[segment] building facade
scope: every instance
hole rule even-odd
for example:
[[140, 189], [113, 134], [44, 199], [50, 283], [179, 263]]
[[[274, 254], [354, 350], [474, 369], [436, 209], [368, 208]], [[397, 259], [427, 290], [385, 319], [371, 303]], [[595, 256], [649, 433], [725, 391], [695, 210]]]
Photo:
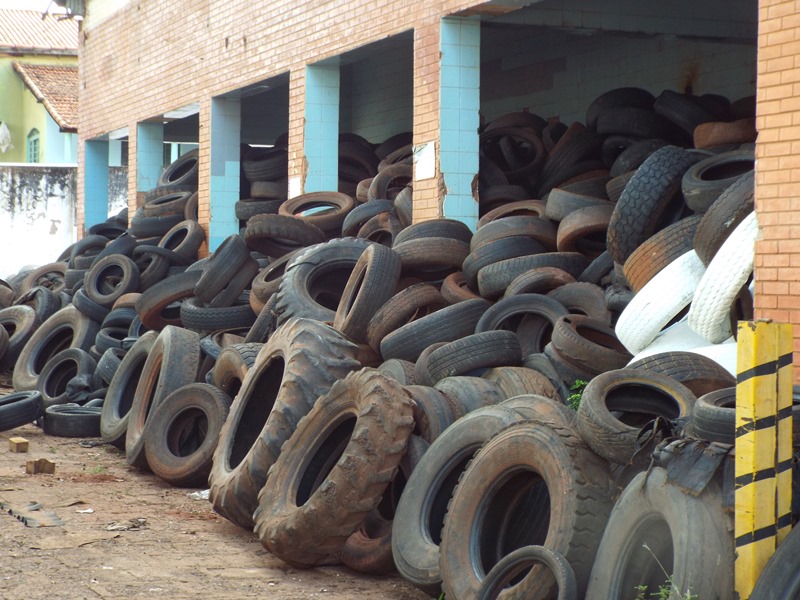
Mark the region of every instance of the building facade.
[[[231, 207], [239, 199], [241, 145], [268, 146], [285, 133], [289, 151], [287, 176], [289, 195], [337, 188], [337, 141], [343, 133], [355, 133], [377, 144], [400, 132], [412, 132], [414, 145], [413, 216], [415, 221], [444, 216], [477, 223], [478, 127], [503, 114], [523, 110], [567, 124], [584, 120], [587, 106], [601, 93], [622, 86], [724, 96], [732, 101], [756, 96], [756, 206], [760, 227], [755, 260], [755, 317], [800, 324], [800, 247], [794, 215], [800, 181], [800, 11], [794, 2], [753, 1], [557, 0], [442, 0], [430, 3], [383, 0], [338, 0], [331, 2], [198, 2], [187, 5], [146, 0], [88, 1], [80, 35], [79, 223], [92, 224], [106, 215], [104, 172], [119, 154], [114, 148], [123, 142], [127, 148], [129, 206], [133, 209], [155, 182], [164, 163], [163, 142], [196, 143], [199, 148], [199, 221], [207, 229], [210, 250], [239, 228]], [[800, 327], [794, 347], [800, 351]]]

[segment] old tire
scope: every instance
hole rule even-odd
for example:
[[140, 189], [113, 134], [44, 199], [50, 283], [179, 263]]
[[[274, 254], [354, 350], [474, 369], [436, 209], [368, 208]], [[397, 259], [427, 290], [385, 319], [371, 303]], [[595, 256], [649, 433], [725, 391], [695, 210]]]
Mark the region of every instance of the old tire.
[[145, 456], [150, 469], [163, 480], [177, 487], [205, 487], [211, 467], [213, 455], [223, 423], [227, 417], [231, 400], [226, 394], [214, 386], [202, 383], [190, 383], [175, 390], [153, 409], [152, 420], [144, 435]]
[[413, 426], [411, 400], [401, 386], [374, 369], [362, 369], [335, 383], [301, 422], [282, 450], [272, 469], [267, 483], [259, 494], [259, 505], [254, 515], [256, 532], [264, 545], [272, 554], [290, 564], [304, 566], [338, 563], [337, 555], [350, 535], [362, 524], [368, 513], [378, 505], [384, 490], [394, 476], [404, 452]]

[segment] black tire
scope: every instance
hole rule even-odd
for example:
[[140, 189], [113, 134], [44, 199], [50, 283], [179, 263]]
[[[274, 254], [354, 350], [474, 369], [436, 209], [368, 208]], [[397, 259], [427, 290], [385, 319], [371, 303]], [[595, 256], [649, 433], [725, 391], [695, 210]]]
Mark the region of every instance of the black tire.
[[612, 315], [607, 306], [605, 292], [602, 287], [594, 284], [581, 282], [574, 282], [565, 284], [547, 293], [547, 296], [560, 302], [572, 314], [587, 316], [610, 324]]
[[486, 298], [495, 298], [501, 296], [509, 285], [516, 277], [525, 272], [538, 267], [554, 267], [564, 270], [574, 277], [578, 277], [590, 263], [586, 257], [579, 253], [548, 252], [540, 254], [518, 257], [495, 262], [481, 269], [478, 273], [478, 286], [482, 295]]
[[526, 418], [523, 414], [502, 406], [489, 406], [473, 411], [444, 430], [433, 442], [409, 478], [396, 509], [392, 533], [392, 549], [396, 567], [402, 577], [431, 596], [439, 596], [442, 580], [439, 564], [441, 535], [449, 502], [460, 477], [475, 453], [490, 439], [505, 428]]
[[385, 212], [394, 212], [394, 202], [387, 199], [376, 199], [357, 206], [345, 216], [341, 231], [343, 237], [351, 237], [356, 236], [360, 228], [368, 221], [379, 214]]
[[288, 266], [280, 284], [276, 308], [279, 315], [279, 325], [294, 317], [309, 318], [325, 322], [333, 321], [348, 279], [362, 254], [371, 243], [357, 238], [344, 238], [313, 246], [298, 254]]
[[93, 438], [100, 437], [100, 426], [101, 408], [97, 407], [82, 406], [72, 403], [49, 406], [45, 411], [41, 429], [47, 434], [61, 437], [78, 438]]
[[439, 281], [451, 273], [460, 269], [464, 260], [469, 253], [469, 245], [465, 242], [453, 238], [435, 237], [425, 237], [410, 240], [391, 246], [401, 259], [403, 276], [414, 277], [427, 281]]
[[19, 305], [0, 309], [0, 325], [6, 332], [8, 336], [8, 343], [5, 353], [0, 356], [0, 369], [4, 370], [14, 366], [23, 349], [36, 330], [40, 327], [41, 323], [34, 309], [26, 305]]
[[386, 301], [383, 305], [373, 316], [367, 326], [367, 343], [376, 351], [380, 351], [380, 344], [384, 337], [396, 329], [414, 320], [430, 314], [447, 305], [440, 292], [433, 285], [425, 283], [412, 285], [398, 292]]
[[248, 221], [244, 236], [246, 244], [252, 249], [260, 252], [266, 256], [277, 258], [298, 249], [298, 248], [324, 242], [326, 238], [325, 233], [314, 225], [297, 218], [280, 215], [257, 215]]
[[108, 386], [103, 407], [100, 426], [101, 436], [105, 442], [113, 445], [121, 450], [125, 450], [125, 442], [130, 412], [145, 362], [158, 336], [157, 332], [151, 331], [143, 334], [126, 353]]
[[83, 315], [87, 318], [99, 324], [103, 321], [110, 311], [108, 307], [101, 305], [89, 298], [85, 289], [82, 287], [74, 293], [72, 300], [72, 305]]
[[386, 489], [378, 506], [368, 514], [363, 524], [347, 540], [338, 555], [344, 565], [356, 571], [371, 574], [387, 574], [395, 571], [391, 545], [391, 534], [394, 512], [407, 480], [430, 444], [417, 435], [411, 434], [408, 439], [407, 449], [400, 463], [398, 471]]
[[237, 235], [231, 235], [225, 239], [211, 256], [194, 289], [194, 295], [206, 303], [212, 302], [217, 295], [224, 290], [242, 266], [251, 259], [249, 251], [243, 240]]
[[[440, 567], [446, 596], [458, 598], [475, 597], [483, 579], [493, 566], [514, 549], [528, 545], [544, 545], [562, 554], [574, 568], [579, 597], [583, 597], [601, 538], [612, 506], [611, 496], [612, 488], [608, 465], [591, 451], [572, 427], [564, 425], [559, 419], [535, 420], [513, 425], [487, 442], [470, 462], [453, 494], [442, 534]], [[542, 578], [530, 600], [551, 598], [554, 579], [549, 573]]]
[[713, 481], [698, 497], [685, 493], [676, 485], [669, 482], [666, 469], [655, 467], [636, 476], [627, 486], [615, 504], [602, 537], [586, 594], [586, 600], [620, 600], [634, 597], [638, 586], [643, 586], [645, 597], [658, 593], [660, 586], [673, 584], [671, 596], [691, 594], [703, 599], [720, 600], [735, 597], [733, 571], [730, 567], [734, 562], [733, 526], [723, 506], [722, 492]]
[[699, 397], [695, 403], [692, 416], [692, 432], [694, 436], [704, 440], [734, 445], [735, 441], [736, 417], [735, 413], [736, 397], [736, 388], [732, 387], [714, 391]]
[[223, 349], [218, 356], [210, 373], [210, 379], [213, 384], [232, 399], [237, 396], [248, 371], [253, 367], [260, 351], [264, 343], [236, 343]]
[[196, 333], [168, 325], [158, 336], [153, 344], [142, 368], [130, 408], [125, 443], [126, 460], [129, 465], [141, 469], [148, 468], [144, 446], [145, 437], [148, 422], [152, 422], [150, 417], [155, 410], [174, 390], [195, 380], [200, 356], [199, 338]]
[[754, 172], [739, 177], [732, 185], [725, 189], [702, 217], [696, 229], [693, 242], [693, 246], [701, 260], [705, 265], [709, 264], [731, 232], [754, 210]]
[[790, 598], [797, 598], [800, 593], [800, 545], [800, 528], [795, 527], [781, 543], [764, 567], [749, 597], [753, 600], [784, 600]]
[[[205, 239], [205, 232], [199, 224], [193, 220], [184, 220], [176, 225], [165, 234], [158, 243], [158, 248], [172, 251], [190, 261], [195, 260], [199, 249]], [[170, 261], [176, 264], [181, 264], [174, 260]]]
[[539, 242], [531, 238], [523, 236], [513, 236], [496, 240], [487, 243], [470, 253], [464, 260], [462, 264], [462, 270], [469, 287], [477, 291], [477, 273], [485, 266], [506, 259], [546, 252], [545, 247]]
[[[337, 192], [312, 192], [293, 197], [281, 204], [278, 214], [297, 218], [314, 225], [325, 232], [330, 233], [341, 231], [344, 220], [347, 215], [355, 206], [355, 200], [349, 195]], [[313, 209], [325, 208], [323, 210], [314, 211]], [[302, 213], [311, 210], [308, 215]]]
[[554, 325], [550, 344], [559, 356], [576, 368], [595, 375], [608, 371], [625, 367], [632, 357], [615, 335], [614, 330], [607, 322], [580, 315], [571, 314], [560, 317]]
[[517, 333], [522, 348], [523, 356], [542, 351], [545, 345], [549, 342], [553, 327], [558, 318], [568, 314], [565, 306], [556, 300], [545, 295], [539, 294], [519, 294], [502, 299], [486, 310], [476, 324], [476, 333], [500, 329], [508, 329]]
[[39, 375], [52, 357], [62, 350], [69, 348], [78, 348], [88, 351], [93, 344], [100, 325], [81, 314], [76, 308], [69, 306], [58, 311], [39, 327], [24, 346], [15, 365], [12, 380], [14, 390], [19, 391], [37, 388]]
[[396, 237], [394, 241], [396, 245], [415, 239], [438, 237], [456, 239], [469, 244], [473, 234], [471, 230], [463, 222], [452, 219], [439, 218], [420, 222], [409, 226], [403, 229]]
[[252, 326], [245, 337], [244, 342], [248, 343], [252, 342], [261, 343], [266, 343], [271, 335], [277, 327], [278, 314], [275, 309], [277, 298], [277, 294], [273, 294], [265, 303]]
[[33, 308], [40, 323], [45, 321], [62, 307], [60, 298], [48, 288], [43, 286], [37, 286], [31, 288], [17, 299], [15, 305], [27, 305]]
[[280, 207], [285, 201], [285, 199], [270, 199], [266, 200], [250, 199], [237, 201], [234, 206], [235, 217], [240, 220], [246, 221], [253, 217], [258, 215], [275, 214], [279, 214]]
[[[497, 600], [502, 593], [511, 593], [520, 598], [530, 598], [541, 585], [540, 579], [531, 572], [531, 568], [540, 563], [547, 566], [555, 577], [558, 590], [557, 600], [579, 600], [577, 584], [573, 568], [561, 554], [544, 546], [531, 545], [521, 547], [506, 555], [488, 572], [477, 593], [477, 600]], [[520, 576], [527, 573], [521, 580]]]
[[744, 151], [738, 150], [712, 156], [701, 161], [689, 168], [683, 176], [681, 185], [686, 204], [694, 211], [700, 213], [706, 212], [720, 196], [722, 192], [732, 185], [742, 176], [754, 172], [755, 159], [753, 151]]
[[504, 293], [504, 297], [508, 298], [515, 295], [532, 293], [545, 294], [558, 289], [565, 285], [575, 282], [575, 278], [564, 270], [554, 267], [538, 267], [522, 273], [513, 279], [509, 284]]
[[333, 320], [333, 326], [349, 338], [359, 343], [366, 343], [368, 324], [375, 314], [393, 294], [399, 280], [402, 265], [400, 256], [390, 248], [377, 244], [372, 244], [364, 250], [355, 265], [346, 283]]
[[635, 87], [620, 87], [605, 92], [594, 99], [588, 106], [585, 121], [587, 127], [591, 129], [596, 129], [597, 121], [601, 113], [611, 107], [623, 106], [627, 106], [643, 108], [652, 108], [655, 98], [651, 93], [646, 90]]
[[141, 294], [137, 299], [135, 304], [138, 317], [145, 328], [153, 330], [160, 330], [169, 325], [180, 325], [180, 307], [174, 303], [193, 296], [195, 286], [202, 274], [201, 270], [193, 270], [171, 276], [154, 285]]
[[121, 348], [115, 348], [111, 347], [105, 351], [97, 362], [97, 366], [95, 370], [95, 379], [99, 378], [105, 385], [104, 387], [109, 385], [113, 379], [123, 359], [127, 352]]
[[192, 186], [196, 189], [198, 177], [199, 150], [192, 150], [182, 155], [177, 159], [168, 165], [158, 177], [157, 188], [177, 188], [185, 186]]
[[583, 438], [598, 455], [615, 464], [627, 465], [633, 459], [637, 446], [637, 440], [641, 427], [659, 417], [674, 421], [687, 419], [690, 415], [696, 399], [689, 389], [670, 377], [656, 373], [627, 368], [605, 372], [592, 379], [584, 390], [578, 412], [578, 428]]
[[663, 90], [656, 99], [653, 105], [654, 110], [668, 119], [683, 133], [683, 137], [687, 142], [691, 141], [695, 128], [702, 123], [718, 120], [715, 116], [705, 109], [695, 96], [679, 93], [669, 90]]
[[242, 304], [217, 308], [202, 306], [197, 298], [189, 298], [180, 304], [180, 317], [183, 327], [197, 332], [214, 331], [225, 329], [236, 329], [241, 328], [248, 329], [256, 322], [256, 316], [249, 304]]
[[118, 298], [127, 293], [139, 291], [139, 271], [134, 261], [123, 255], [112, 255], [103, 258], [94, 264], [87, 275], [83, 288], [89, 299], [104, 307], [110, 307]]
[[380, 351], [384, 359], [397, 358], [406, 360], [415, 361], [424, 349], [435, 342], [451, 342], [475, 331], [475, 326], [483, 313], [488, 309], [490, 303], [483, 299], [475, 299], [462, 302], [441, 309], [420, 319], [409, 322], [388, 334], [380, 341]]
[[281, 326], [270, 338], [243, 382], [239, 393], [231, 406], [230, 414], [221, 432], [209, 478], [211, 502], [218, 513], [243, 528], [253, 529], [253, 513], [258, 506], [258, 493], [267, 481], [268, 472], [280, 453], [282, 446], [317, 399], [328, 391], [332, 383], [360, 365], [356, 359], [357, 347], [335, 330], [321, 323], [305, 319], [293, 319]]
[[473, 252], [490, 242], [505, 238], [519, 236], [531, 238], [540, 243], [547, 250], [552, 251], [556, 249], [556, 229], [552, 222], [545, 218], [534, 216], [510, 216], [505, 218], [496, 220], [488, 223], [478, 229], [469, 242], [469, 250]]
[[202, 383], [190, 383], [179, 388], [166, 397], [160, 405], [153, 409], [152, 422], [145, 432], [145, 452], [147, 463], [155, 474], [172, 485], [180, 487], [204, 487], [207, 482], [220, 430], [228, 415], [231, 399], [215, 386]]
[[131, 223], [129, 228], [129, 232], [138, 238], [148, 238], [155, 237], [159, 238], [164, 235], [171, 229], [184, 220], [184, 213], [166, 216], [152, 217], [145, 216], [143, 212], [143, 208], [139, 208], [131, 219]]
[[36, 390], [16, 392], [0, 397], [0, 431], [7, 431], [31, 423], [42, 416], [44, 409], [41, 394]]
[[684, 201], [679, 193], [681, 179], [686, 171], [698, 161], [698, 157], [675, 146], [664, 146], [656, 151], [638, 168], [617, 202], [609, 224], [607, 240], [609, 250], [617, 263], [624, 264], [627, 259], [640, 244], [660, 229], [684, 216], [686, 209]]
[[93, 391], [92, 378], [97, 366], [95, 359], [86, 351], [79, 348], [69, 348], [54, 355], [43, 368], [38, 379], [38, 386], [45, 408], [60, 404], [85, 401], [89, 394]]
[[617, 157], [610, 169], [609, 173], [610, 177], [615, 178], [635, 170], [654, 152], [663, 146], [668, 145], [666, 141], [659, 139], [647, 139], [633, 143], [621, 153]]
[[434, 384], [434, 388], [442, 394], [450, 406], [457, 420], [473, 411], [486, 406], [496, 405], [504, 401], [507, 397], [498, 384], [493, 381], [475, 376], [452, 376], [440, 380]]
[[499, 330], [472, 334], [444, 345], [431, 352], [428, 361], [428, 370], [434, 383], [448, 377], [467, 374], [472, 370], [503, 366], [518, 366], [523, 358], [518, 338], [513, 332]]
[[299, 424], [295, 432], [282, 449], [259, 496], [259, 506], [254, 515], [256, 533], [270, 553], [291, 564], [305, 566], [338, 563], [338, 554], [349, 536], [357, 530], [371, 510], [377, 507], [385, 489], [393, 477], [405, 452], [413, 424], [411, 400], [401, 385], [374, 369], [362, 369], [336, 382]]
[[666, 266], [693, 248], [693, 240], [702, 218], [698, 215], [691, 215], [672, 224], [659, 231], [640, 244], [630, 255], [624, 263], [623, 271], [631, 289], [636, 293]]
[[143, 207], [143, 214], [147, 217], [163, 217], [175, 215], [184, 215], [185, 208], [188, 201], [193, 196], [194, 190], [190, 191], [176, 191], [159, 195], [145, 200]]
[[680, 352], [666, 352], [654, 354], [630, 363], [627, 368], [647, 370], [666, 375], [681, 383], [692, 391], [695, 396], [699, 397], [716, 390], [736, 386], [736, 378], [715, 361], [699, 354], [679, 351]]

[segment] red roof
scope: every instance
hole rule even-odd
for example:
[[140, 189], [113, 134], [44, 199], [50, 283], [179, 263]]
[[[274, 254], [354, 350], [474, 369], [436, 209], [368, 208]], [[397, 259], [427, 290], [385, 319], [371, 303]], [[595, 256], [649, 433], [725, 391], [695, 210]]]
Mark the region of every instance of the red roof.
[[77, 66], [62, 66], [31, 64], [25, 64], [14, 61], [13, 66], [22, 79], [26, 86], [44, 106], [53, 119], [64, 133], [72, 133], [77, 132], [78, 118], [78, 100], [79, 78]]
[[47, 14], [43, 20], [41, 12], [29, 10], [22, 10], [0, 9], [0, 52], [13, 53], [32, 53], [61, 54], [76, 55], [78, 48], [78, 35], [79, 27], [78, 22], [74, 19], [55, 14]]

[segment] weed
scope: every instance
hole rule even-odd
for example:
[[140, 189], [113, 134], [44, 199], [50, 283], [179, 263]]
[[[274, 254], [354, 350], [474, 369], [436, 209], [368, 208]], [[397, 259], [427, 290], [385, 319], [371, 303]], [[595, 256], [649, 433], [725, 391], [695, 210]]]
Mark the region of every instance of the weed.
[[638, 585], [634, 587], [637, 594], [634, 600], [646, 600], [650, 599], [659, 600], [671, 600], [673, 590], [678, 593], [677, 600], [699, 600], [698, 596], [694, 594], [689, 590], [684, 594], [680, 592], [674, 582], [671, 575], [667, 573], [659, 559], [652, 551], [645, 542], [642, 546], [651, 553], [664, 574], [667, 578], [667, 582], [659, 586], [658, 592], [648, 592], [648, 586], [644, 585]]
[[87, 469], [89, 470], [86, 471], [90, 474], [101, 474], [106, 472], [107, 468], [103, 466], [99, 465]]
[[567, 399], [567, 403], [573, 410], [577, 411], [584, 391], [589, 382], [584, 380], [579, 379], [574, 382], [574, 384], [569, 388], [572, 393]]

